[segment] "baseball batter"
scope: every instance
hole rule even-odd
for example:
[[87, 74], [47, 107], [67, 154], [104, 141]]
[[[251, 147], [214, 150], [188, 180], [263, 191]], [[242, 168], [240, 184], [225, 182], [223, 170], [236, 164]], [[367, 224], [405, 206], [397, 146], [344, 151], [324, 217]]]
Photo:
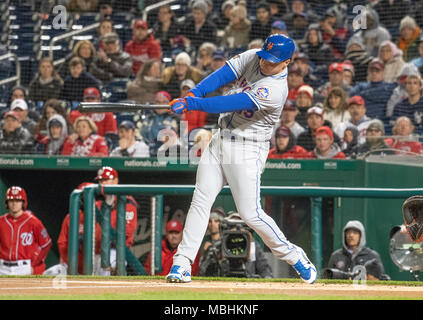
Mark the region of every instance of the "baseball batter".
[[42, 274], [45, 269], [45, 265], [44, 261], [52, 244], [51, 239], [41, 221], [34, 216], [31, 212], [27, 211], [27, 195], [23, 188], [17, 186], [13, 186], [7, 189], [5, 203], [6, 207], [10, 212], [0, 217], [0, 275], [29, 275], [33, 274], [37, 275]]
[[[189, 92], [187, 97], [173, 100], [170, 104], [172, 111], [179, 114], [192, 110], [198, 110], [210, 113], [221, 113], [219, 120], [219, 129], [204, 152], [198, 165], [195, 189], [183, 233], [183, 238], [174, 257], [172, 269], [166, 278], [167, 282], [191, 282], [191, 266], [196, 256], [207, 228], [211, 208], [217, 196], [225, 185], [229, 185], [239, 213], [244, 221], [253, 228], [275, 255], [292, 266], [303, 280], [308, 283], [313, 283], [317, 276], [316, 268], [309, 260], [301, 248], [289, 242], [272, 218], [262, 210], [260, 202], [260, 176], [264, 169], [269, 149], [269, 145], [274, 125], [279, 119], [288, 94], [287, 79], [287, 69], [295, 49], [294, 41], [285, 36], [277, 34], [268, 36], [261, 50], [255, 49], [247, 51], [230, 59], [223, 67], [210, 75]], [[204, 98], [207, 94], [232, 81], [236, 81], [235, 87], [224, 96]]]

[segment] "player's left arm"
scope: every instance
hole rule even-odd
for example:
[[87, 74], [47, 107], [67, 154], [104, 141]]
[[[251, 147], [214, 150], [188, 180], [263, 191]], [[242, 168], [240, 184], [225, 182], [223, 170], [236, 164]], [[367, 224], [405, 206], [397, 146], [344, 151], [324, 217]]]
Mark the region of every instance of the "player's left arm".
[[46, 229], [41, 222], [42, 221], [37, 221], [37, 222], [34, 226], [34, 239], [36, 243], [37, 247], [37, 248], [34, 252], [31, 258], [31, 264], [32, 266], [36, 266], [45, 260], [50, 249], [52, 245], [52, 242], [50, 237]]

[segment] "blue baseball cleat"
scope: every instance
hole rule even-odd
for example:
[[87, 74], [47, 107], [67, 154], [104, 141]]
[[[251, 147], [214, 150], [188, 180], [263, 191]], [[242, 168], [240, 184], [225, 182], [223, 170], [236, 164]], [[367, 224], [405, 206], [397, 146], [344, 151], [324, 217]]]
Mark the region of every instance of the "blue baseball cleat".
[[191, 277], [190, 270], [188, 270], [181, 266], [177, 265], [173, 265], [171, 269], [169, 274], [166, 277], [166, 282], [175, 283], [187, 283], [191, 282]]
[[297, 250], [300, 256], [300, 258], [297, 263], [292, 266], [303, 281], [310, 284], [314, 283], [317, 277], [317, 274], [316, 267], [310, 262], [302, 248], [297, 247]]

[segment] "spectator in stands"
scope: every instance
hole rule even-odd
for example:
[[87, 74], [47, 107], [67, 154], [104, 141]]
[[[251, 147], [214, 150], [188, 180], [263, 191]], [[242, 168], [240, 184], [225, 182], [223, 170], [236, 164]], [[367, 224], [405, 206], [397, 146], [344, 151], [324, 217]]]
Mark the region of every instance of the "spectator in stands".
[[[181, 222], [177, 220], [169, 220], [166, 225], [166, 233], [162, 240], [161, 245], [161, 273], [155, 273], [155, 275], [166, 275], [169, 273], [173, 263], [173, 257], [177, 250], [178, 245], [182, 240], [183, 226]], [[192, 275], [198, 275], [199, 269], [199, 259], [200, 255], [197, 253], [197, 257], [192, 265]], [[149, 253], [145, 262], [144, 267], [147, 273], [151, 275], [151, 253]]]
[[[91, 113], [83, 114], [77, 110], [72, 110], [69, 115], [69, 120], [73, 123], [75, 123], [76, 119], [83, 115], [90, 117], [94, 122], [97, 128], [96, 133], [101, 136], [105, 137], [109, 135], [117, 135], [117, 122], [115, 117], [113, 113], [109, 112]], [[84, 90], [83, 102], [101, 102], [101, 96], [100, 92], [97, 88], [93, 87], [89, 87]]]
[[91, 66], [93, 62], [96, 55], [96, 50], [93, 44], [88, 40], [81, 40], [76, 43], [73, 49], [71, 54], [67, 57], [64, 63], [63, 63], [58, 71], [61, 77], [64, 78], [69, 75], [69, 68], [68, 70], [69, 61], [74, 57], [79, 57], [83, 59], [85, 63], [86, 69], [89, 72], [91, 72]]
[[343, 62], [343, 82], [347, 85], [352, 87], [354, 85], [355, 81], [355, 70], [353, 64], [348, 60], [347, 60]]
[[388, 101], [391, 96], [396, 85], [395, 83], [388, 83], [384, 81], [385, 74], [384, 70], [385, 66], [381, 60], [376, 58], [369, 63], [368, 70], [368, 82], [359, 82], [349, 91], [351, 97], [357, 95], [362, 97], [366, 103], [367, 115], [371, 118], [377, 118], [383, 121], [385, 120], [386, 109]]
[[297, 97], [295, 101], [295, 104], [299, 111], [299, 113], [297, 116], [297, 122], [302, 126], [306, 126], [307, 122], [307, 110], [313, 106], [314, 92], [313, 88], [306, 84], [304, 84], [299, 87]]
[[107, 17], [111, 17], [113, 13], [113, 9], [114, 9], [112, 4], [114, 4], [113, 1], [114, 0], [99, 0], [99, 11], [100, 15], [102, 18]]
[[128, 120], [120, 122], [118, 131], [119, 139], [119, 146], [114, 149], [110, 154], [110, 156], [123, 157], [132, 157], [147, 158], [150, 156], [149, 149], [145, 142], [136, 138], [135, 126], [133, 122]]
[[100, 38], [104, 45], [104, 50], [99, 50], [95, 59], [92, 65], [92, 72], [94, 76], [101, 80], [104, 85], [116, 78], [129, 78], [132, 74], [133, 60], [130, 54], [121, 50], [119, 38], [117, 33], [109, 33]]
[[409, 75], [420, 75], [419, 71], [415, 65], [411, 63], [405, 63], [397, 78], [396, 83], [397, 85], [388, 101], [387, 106], [386, 115], [388, 118], [392, 116], [395, 106], [403, 100], [407, 98], [408, 94], [406, 90], [406, 80]]
[[133, 61], [132, 70], [133, 74], [136, 75], [142, 65], [146, 60], [154, 58], [160, 60], [162, 56], [162, 53], [160, 45], [155, 39], [153, 34], [148, 30], [147, 22], [142, 20], [136, 20], [133, 25], [132, 39], [125, 46], [124, 51], [131, 55]]
[[289, 89], [287, 98], [294, 101], [297, 99], [298, 93], [299, 88], [303, 85], [304, 85], [304, 76], [301, 69], [299, 68], [297, 64], [290, 64], [288, 68], [288, 75], [287, 79], [288, 85], [288, 89]]
[[358, 145], [354, 151], [357, 157], [365, 157], [368, 155], [382, 155], [380, 156], [389, 155], [394, 155], [395, 151], [390, 148], [385, 142], [385, 131], [383, 122], [378, 119], [374, 119], [370, 121], [370, 122], [366, 131], [366, 138], [364, 143]]
[[382, 42], [379, 48], [378, 58], [383, 62], [384, 66], [384, 81], [389, 83], [396, 82], [397, 78], [403, 67], [405, 63], [402, 57], [402, 51], [398, 49], [398, 47], [392, 42], [388, 40]]
[[35, 148], [36, 152], [40, 154], [57, 155], [61, 155], [64, 142], [68, 135], [67, 128], [67, 124], [65, 118], [59, 114], [55, 114], [49, 118], [46, 125], [48, 129], [47, 130], [47, 135], [42, 138], [36, 145]]
[[[149, 147], [151, 156], [154, 157], [157, 155], [157, 152], [162, 143], [158, 139], [158, 134], [162, 129], [171, 128], [174, 132], [178, 132], [178, 118], [173, 114], [169, 113], [167, 108], [163, 109], [156, 109], [146, 114], [145, 118], [141, 122], [137, 123], [137, 127], [139, 128], [141, 136], [145, 142]], [[165, 91], [161, 91], [156, 94], [154, 104], [168, 104], [172, 99], [169, 93]]]
[[416, 24], [415, 20], [410, 16], [405, 16], [401, 21], [399, 28], [400, 33], [397, 42], [398, 47], [403, 53], [403, 57], [404, 61], [408, 62], [415, 58], [419, 56], [418, 48], [420, 36], [421, 36], [421, 31], [420, 27]]
[[342, 247], [331, 254], [328, 265], [328, 268], [338, 269], [341, 272], [352, 272], [355, 266], [360, 265], [364, 265], [366, 268], [367, 276], [367, 280], [386, 280], [390, 279], [388, 275], [384, 274], [384, 268], [379, 254], [375, 251], [366, 246], [366, 235], [364, 226], [359, 220], [352, 220], [347, 222], [342, 231]]
[[226, 0], [222, 3], [221, 8], [221, 12], [217, 19], [214, 22], [219, 30], [224, 30], [227, 25], [229, 24], [230, 18], [230, 12], [233, 7], [235, 7], [236, 4], [234, 0]]
[[54, 99], [58, 98], [62, 89], [63, 85], [63, 81], [61, 77], [57, 74], [54, 68], [53, 61], [48, 57], [40, 59], [38, 72], [32, 80], [29, 85], [29, 98], [36, 103], [41, 102], [43, 103], [50, 99]]
[[28, 116], [28, 105], [25, 100], [21, 99], [16, 99], [11, 102], [10, 110], [15, 112], [18, 116], [20, 121], [21, 126], [28, 130], [28, 131], [34, 139], [36, 135], [36, 133], [37, 123], [32, 119]]
[[370, 55], [365, 49], [364, 41], [361, 38], [353, 36], [350, 39], [347, 44], [345, 53], [344, 55], [346, 60], [350, 61], [354, 67], [355, 79], [356, 82], [365, 81], [367, 80], [367, 76], [368, 64], [373, 60], [374, 56]]
[[[394, 1], [386, 0], [381, 0], [376, 3], [373, 7], [378, 13], [380, 18], [380, 23], [388, 29], [391, 33], [397, 30], [400, 23], [401, 19], [407, 15], [412, 8], [411, 1], [407, 0], [392, 0]], [[417, 11], [412, 10], [416, 13]]]
[[67, 9], [72, 12], [79, 12], [77, 13], [84, 12], [96, 12], [98, 9], [98, 0], [70, 0], [67, 4]]
[[344, 137], [344, 132], [347, 127], [353, 127], [357, 128], [358, 132], [359, 140], [359, 144], [364, 143], [366, 131], [369, 124], [371, 120], [366, 114], [366, 107], [365, 102], [362, 97], [358, 96], [354, 96], [348, 99], [348, 110], [350, 114], [351, 118], [341, 123], [336, 127], [335, 126], [334, 132], [340, 137]]
[[222, 46], [232, 50], [238, 50], [245, 49], [248, 45], [250, 37], [251, 27], [251, 23], [247, 16], [247, 8], [243, 5], [237, 5], [231, 9], [230, 16], [230, 21], [224, 30], [224, 33], [222, 41]]
[[298, 137], [297, 141], [297, 145], [298, 145], [309, 151], [313, 150], [315, 146], [314, 135], [316, 129], [323, 126], [324, 122], [324, 112], [322, 108], [315, 106], [308, 109], [307, 114], [307, 126], [304, 131]]
[[165, 87], [167, 92], [171, 95], [172, 99], [179, 97], [180, 89], [180, 85], [182, 81], [188, 79], [192, 79], [196, 83], [202, 80], [202, 74], [200, 70], [193, 66], [191, 66], [191, 59], [189, 55], [185, 52], [180, 52], [176, 57], [174, 66], [170, 66], [164, 69], [162, 76], [162, 82]]
[[109, 33], [115, 32], [113, 21], [110, 17], [111, 16], [105, 16], [107, 17], [103, 17], [100, 21], [100, 24], [98, 30], [98, 35], [94, 38], [93, 43], [94, 47], [98, 50], [104, 50], [104, 45], [101, 39], [105, 35]]
[[67, 138], [64, 143], [62, 151], [62, 155], [77, 156], [88, 157], [92, 156], [101, 157], [107, 157], [109, 153], [108, 147], [104, 138], [96, 133], [97, 131], [97, 127], [94, 122], [90, 117], [85, 116], [81, 116], [75, 120], [74, 127], [75, 132], [78, 134], [78, 138], [73, 142]]
[[300, 69], [304, 79], [304, 82], [314, 88], [318, 86], [320, 82], [321, 84], [321, 80], [313, 74], [313, 70], [310, 64], [310, 61], [308, 57], [305, 53], [299, 52], [293, 59], [293, 63], [297, 65]]
[[156, 93], [162, 90], [162, 64], [160, 60], [156, 59], [149, 59], [143, 63], [134, 80], [127, 83], [127, 96], [128, 100], [132, 100], [141, 103], [152, 103], [154, 99]]
[[[275, 131], [278, 127], [283, 126], [287, 127], [294, 136], [296, 140], [298, 138], [299, 134], [305, 131], [304, 127], [299, 124], [296, 120], [297, 115], [298, 116], [299, 112], [298, 108], [295, 104], [295, 101], [287, 100], [286, 101], [281, 116], [278, 122], [275, 126]], [[274, 145], [274, 142], [272, 142], [272, 145]]]
[[315, 146], [313, 150], [304, 155], [305, 158], [328, 159], [345, 159], [346, 157], [344, 153], [342, 152], [340, 147], [334, 140], [334, 134], [332, 130], [327, 126], [323, 126], [315, 129]]
[[270, 9], [270, 13], [274, 19], [275, 20], [282, 20], [282, 17], [289, 12], [289, 9], [288, 4], [286, 1], [282, 0], [267, 0], [267, 1], [269, 4]]
[[418, 141], [418, 137], [413, 133], [415, 128], [410, 119], [406, 116], [402, 116], [397, 118], [394, 125], [392, 129], [393, 138], [387, 139], [385, 141], [388, 145], [394, 149], [398, 149], [397, 154], [404, 155], [423, 155], [423, 145]]
[[411, 60], [410, 62], [418, 68], [420, 72], [421, 73], [423, 69], [423, 36], [421, 36], [419, 40], [418, 48], [419, 56]]
[[340, 87], [333, 87], [329, 92], [328, 97], [324, 101], [323, 105], [324, 115], [324, 119], [332, 124], [332, 128], [336, 128], [339, 124], [350, 119], [350, 115], [348, 109], [347, 95], [344, 90]]
[[217, 49], [216, 45], [210, 42], [204, 42], [199, 48], [198, 52], [197, 53], [197, 59], [196, 68], [200, 70], [203, 74], [203, 75], [207, 75], [211, 73], [212, 71], [212, 62], [213, 52]]
[[[192, 132], [190, 131], [196, 128], [201, 127], [202, 127], [206, 124], [208, 113], [201, 111], [199, 111], [193, 110], [182, 115], [182, 121], [186, 121], [187, 129], [187, 133]], [[185, 79], [181, 84], [181, 91], [180, 96], [181, 98], [186, 97], [188, 91], [195, 87], [195, 83], [190, 79]]]
[[344, 68], [344, 64], [336, 62], [330, 65], [328, 70], [329, 74], [329, 81], [319, 87], [316, 91], [316, 98], [318, 101], [322, 101], [327, 98], [329, 93], [333, 87], [340, 87], [348, 94], [352, 88], [344, 82], [344, 74], [343, 76]]
[[158, 13], [158, 19], [153, 26], [153, 30], [154, 36], [156, 40], [159, 44], [164, 55], [169, 57], [173, 44], [173, 39], [179, 34], [180, 26], [177, 22], [174, 14], [169, 5], [164, 5], [159, 8]]
[[73, 57], [69, 63], [70, 75], [65, 78], [63, 88], [60, 97], [61, 100], [72, 102], [81, 102], [83, 99], [83, 94], [85, 89], [89, 87], [101, 88], [101, 81], [94, 76], [90, 73], [86, 71], [85, 64], [84, 60], [78, 57]]
[[41, 116], [40, 120], [37, 124], [36, 133], [36, 141], [40, 141], [48, 135], [48, 131], [47, 124], [48, 120], [54, 115], [58, 114], [62, 116], [65, 120], [66, 124], [66, 130], [67, 134], [73, 134], [73, 125], [70, 121], [66, 110], [63, 105], [62, 101], [55, 99], [48, 99], [44, 104], [41, 112]]
[[307, 16], [307, 20], [308, 19], [310, 23], [314, 23], [318, 21], [318, 17], [308, 6], [308, 5], [307, 1], [303, 0], [295, 0], [291, 2], [291, 6], [290, 11], [282, 16], [282, 20], [286, 23], [288, 30], [293, 30], [295, 26], [294, 27], [294, 23], [295, 17], [303, 15]]
[[299, 49], [308, 56], [309, 60], [313, 62], [317, 66], [325, 66], [329, 64], [334, 61], [334, 56], [330, 47], [325, 43], [324, 43], [319, 24], [310, 24], [308, 29], [304, 36], [304, 39], [298, 42]]
[[405, 90], [407, 91], [408, 97], [397, 104], [394, 108], [392, 116], [392, 121], [401, 116], [406, 116], [411, 119], [418, 133], [423, 133], [423, 107], [422, 84], [422, 79], [420, 75], [409, 75], [406, 80]]
[[289, 36], [288, 31], [288, 30], [285, 23], [283, 21], [279, 20], [275, 20], [272, 24], [271, 29], [271, 34], [282, 34], [288, 36]]
[[345, 154], [347, 158], [351, 159], [356, 157], [356, 149], [358, 145], [359, 132], [358, 131], [356, 127], [350, 126], [345, 129], [343, 139], [342, 148], [341, 148], [343, 153]]
[[14, 111], [9, 111], [4, 114], [3, 119], [3, 127], [0, 133], [0, 153], [7, 154], [19, 154], [32, 153], [34, 141], [29, 131], [21, 125], [21, 121], [19, 115]]
[[181, 33], [185, 39], [185, 44], [197, 51], [203, 42], [209, 42], [216, 43], [216, 36], [217, 28], [215, 24], [207, 18], [208, 10], [208, 6], [206, 2], [202, 0], [198, 0], [193, 3], [192, 8], [192, 16], [188, 16], [181, 29]]
[[373, 56], [377, 56], [379, 47], [382, 42], [386, 40], [391, 40], [391, 36], [388, 30], [384, 27], [380, 25], [379, 21], [379, 17], [378, 13], [374, 10], [370, 8], [366, 10], [366, 29], [361, 29], [352, 36], [354, 37], [361, 38], [363, 42], [365, 49], [369, 55]]
[[253, 40], [258, 39], [264, 40], [270, 35], [271, 29], [273, 22], [273, 17], [271, 16], [269, 4], [265, 1], [261, 1], [257, 4], [256, 13], [256, 19], [252, 22], [249, 41]]
[[17, 85], [12, 88], [11, 91], [8, 104], [10, 106], [12, 102], [16, 99], [23, 99], [27, 103], [29, 111], [27, 116], [36, 122], [39, 121], [40, 116], [39, 112], [30, 107], [34, 107], [32, 102], [28, 97], [27, 89], [25, 87]]
[[350, 37], [350, 31], [347, 27], [343, 17], [338, 10], [331, 6], [324, 14], [319, 23], [323, 41], [325, 43], [330, 47], [334, 57], [337, 59], [343, 59], [346, 45], [348, 40]]
[[282, 126], [276, 130], [275, 135], [275, 147], [269, 150], [268, 159], [290, 159], [301, 158], [307, 151], [303, 147], [296, 145], [296, 140], [294, 135], [288, 127]]

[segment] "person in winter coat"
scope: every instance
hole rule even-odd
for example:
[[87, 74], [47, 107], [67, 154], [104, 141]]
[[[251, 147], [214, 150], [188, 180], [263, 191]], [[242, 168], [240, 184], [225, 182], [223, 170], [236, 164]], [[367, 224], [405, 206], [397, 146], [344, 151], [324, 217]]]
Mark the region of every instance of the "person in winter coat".
[[354, 68], [354, 72], [355, 76], [354, 78], [355, 82], [367, 81], [367, 75], [368, 65], [374, 58], [374, 56], [370, 55], [366, 50], [362, 39], [354, 36], [350, 38], [347, 44], [345, 54], [345, 59], [351, 62]]
[[382, 42], [379, 48], [378, 58], [384, 63], [384, 81], [391, 83], [396, 82], [397, 78], [403, 67], [405, 63], [402, 57], [402, 51], [398, 49], [398, 47], [391, 41], [387, 40]]
[[332, 124], [333, 128], [337, 127], [340, 123], [350, 119], [351, 118], [348, 109], [347, 95], [345, 91], [340, 87], [333, 87], [330, 91], [327, 98], [324, 101], [323, 105], [324, 115], [324, 119]]
[[402, 50], [403, 56], [404, 61], [408, 62], [415, 58], [419, 56], [418, 48], [421, 31], [420, 27], [418, 26], [413, 18], [409, 16], [405, 16], [401, 21], [399, 28], [400, 33], [397, 40], [397, 44], [398, 48]]
[[170, 9], [170, 5], [164, 5], [159, 8], [158, 13], [158, 18], [152, 28], [153, 30], [154, 37], [159, 44], [164, 55], [167, 56], [170, 54], [173, 44], [173, 38], [177, 37], [179, 33], [181, 26], [177, 22], [173, 10]]
[[148, 27], [146, 22], [142, 20], [136, 20], [133, 25], [133, 39], [125, 44], [124, 51], [131, 55], [133, 62], [132, 69], [133, 75], [136, 75], [143, 63], [149, 59], [154, 58], [160, 60], [162, 56], [162, 51], [159, 43], [155, 39], [153, 34], [149, 32]]
[[242, 5], [237, 5], [231, 9], [230, 18], [230, 22], [225, 28], [223, 37], [222, 42], [223, 47], [234, 49], [246, 48], [248, 45], [250, 37], [251, 23], [247, 16], [247, 9]]
[[366, 246], [366, 233], [363, 224], [357, 220], [352, 220], [347, 222], [342, 231], [342, 247], [332, 253], [328, 263], [328, 268], [337, 270], [334, 271], [340, 271], [339, 276], [334, 278], [349, 279], [347, 272], [352, 272], [355, 266], [359, 265], [366, 266], [367, 280], [390, 280], [389, 276], [385, 274], [384, 267], [379, 254], [377, 252]]
[[62, 89], [63, 85], [63, 81], [61, 77], [57, 74], [54, 68], [53, 61], [48, 57], [40, 59], [38, 72], [32, 80], [29, 85], [29, 99], [35, 102], [45, 102], [50, 99], [54, 99], [58, 98]]
[[275, 147], [270, 150], [268, 155], [268, 159], [289, 159], [302, 158], [306, 151], [303, 147], [296, 145], [296, 140], [294, 135], [288, 127], [282, 126], [276, 130], [275, 135]]
[[62, 151], [62, 155], [88, 157], [92, 156], [101, 157], [107, 157], [109, 152], [108, 147], [104, 138], [96, 134], [97, 128], [93, 120], [89, 117], [85, 116], [82, 116], [75, 120], [74, 127], [75, 132], [79, 135], [75, 142], [72, 142], [69, 137], [65, 140]]
[[345, 159], [346, 157], [337, 143], [334, 142], [334, 133], [330, 128], [326, 126], [322, 126], [315, 130], [315, 143], [316, 145], [314, 149], [304, 155], [304, 158], [329, 159]]
[[252, 22], [250, 36], [249, 40], [251, 41], [256, 39], [260, 39], [265, 40], [270, 33], [272, 24], [274, 20], [270, 13], [270, 7], [268, 3], [264, 1], [260, 1], [257, 5], [256, 14], [256, 18]]
[[91, 72], [91, 65], [94, 60], [96, 56], [97, 52], [94, 45], [91, 41], [87, 40], [81, 40], [76, 43], [71, 52], [65, 59], [64, 63], [62, 63], [58, 69], [58, 73], [64, 80], [70, 73], [68, 66], [71, 59], [75, 57], [79, 57], [85, 61], [86, 71]]
[[311, 24], [306, 32], [303, 40], [298, 43], [299, 50], [307, 55], [310, 61], [314, 63], [316, 67], [321, 66], [326, 66], [334, 62], [335, 58], [331, 49], [328, 45], [324, 43], [319, 24]]
[[341, 148], [342, 152], [346, 155], [347, 158], [355, 158], [356, 155], [354, 150], [358, 145], [358, 141], [359, 133], [357, 128], [352, 126], [350, 126], [345, 129], [343, 139], [343, 144]]
[[397, 85], [393, 91], [393, 92], [387, 103], [386, 114], [387, 119], [392, 116], [394, 110], [396, 105], [408, 97], [408, 94], [405, 87], [407, 78], [409, 75], [413, 75], [420, 76], [420, 72], [414, 64], [410, 63], [405, 63], [396, 80]]
[[36, 152], [41, 154], [56, 155], [61, 155], [63, 147], [64, 142], [68, 135], [67, 126], [66, 120], [59, 114], [54, 114], [47, 122], [48, 133], [36, 146]]
[[32, 153], [33, 149], [33, 140], [31, 135], [28, 130], [21, 125], [21, 121], [18, 114], [14, 111], [9, 111], [4, 114], [3, 119], [3, 127], [0, 133], [0, 153], [7, 154], [19, 154]]

